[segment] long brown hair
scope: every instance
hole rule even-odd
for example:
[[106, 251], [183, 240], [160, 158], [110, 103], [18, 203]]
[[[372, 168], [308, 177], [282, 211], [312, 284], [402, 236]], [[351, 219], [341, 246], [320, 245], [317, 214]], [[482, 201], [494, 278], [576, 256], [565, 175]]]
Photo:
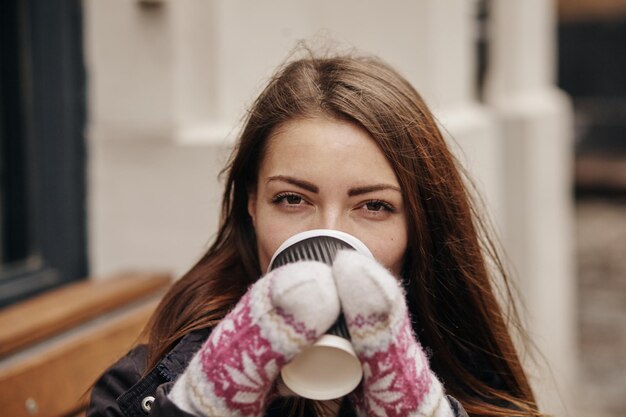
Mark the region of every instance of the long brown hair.
[[207, 252], [167, 293], [149, 324], [149, 367], [154, 366], [182, 336], [193, 330], [216, 325], [260, 275], [254, 230], [247, 209], [248, 195], [255, 187], [259, 168], [268, 138], [276, 127], [288, 120], [322, 115], [356, 123], [371, 135], [393, 167], [403, 192], [407, 211], [409, 240], [402, 277], [416, 334], [429, 353], [432, 369], [444, 383], [448, 393], [456, 397], [471, 416], [502, 416], [514, 414], [529, 416], [539, 415], [532, 392], [509, 333], [509, 326], [519, 324], [516, 314], [503, 314], [494, 292], [493, 279], [502, 277], [506, 283], [506, 274], [484, 224], [472, 203], [463, 171], [449, 150], [432, 115], [422, 99], [410, 84], [394, 70], [376, 58], [343, 56], [327, 57], [308, 56], [288, 63], [280, 69], [254, 103], [246, 117], [238, 143], [225, 170], [226, 181], [219, 229], [215, 240]]

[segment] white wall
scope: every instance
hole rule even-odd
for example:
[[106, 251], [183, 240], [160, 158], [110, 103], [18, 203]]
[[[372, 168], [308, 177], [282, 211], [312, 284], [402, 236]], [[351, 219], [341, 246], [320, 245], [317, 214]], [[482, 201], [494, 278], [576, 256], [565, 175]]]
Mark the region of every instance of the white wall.
[[[91, 268], [97, 277], [122, 268], [170, 269], [179, 275], [200, 255], [216, 229], [218, 202], [221, 191], [216, 176], [228, 153], [240, 116], [274, 68], [286, 58], [298, 39], [333, 39], [343, 48], [354, 46], [365, 52], [377, 54], [400, 70], [419, 90], [450, 135], [451, 142], [478, 182], [519, 276], [522, 296], [528, 307], [530, 329], [565, 387], [566, 403], [575, 371], [573, 352], [573, 280], [569, 242], [570, 232], [569, 168], [570, 158], [569, 108], [566, 99], [554, 88], [554, 18], [550, 0], [494, 1], [493, 52], [489, 77], [489, 92], [486, 104], [477, 101], [474, 83], [474, 1], [462, 0], [356, 0], [332, 1], [168, 0], [145, 2], [126, 0], [84, 0], [86, 40], [85, 44], [89, 81], [89, 236]], [[540, 372], [536, 383], [543, 405], [560, 416], [565, 414], [554, 392]]]
[[[177, 273], [189, 266], [190, 254], [197, 254], [215, 228], [214, 211], [215, 182], [209, 181], [217, 172], [246, 107], [276, 66], [286, 58], [298, 39], [316, 39], [315, 44], [338, 44], [340, 48], [354, 47], [383, 57], [407, 76], [428, 101], [465, 152], [495, 208], [499, 199], [497, 138], [488, 112], [473, 100], [473, 73], [471, 1], [397, 1], [392, 8], [384, 1], [369, 1], [367, 7], [355, 7], [356, 2], [306, 1], [297, 7], [287, 0], [267, 2], [186, 0], [151, 2], [152, 7], [141, 6], [141, 2], [125, 0], [85, 0], [87, 66], [89, 75], [90, 121], [90, 257], [93, 270], [99, 274], [127, 266], [172, 266]], [[188, 208], [188, 203], [199, 199], [206, 209]], [[153, 188], [164, 193], [145, 199], [145, 191]], [[152, 244], [141, 244], [141, 236], [150, 236]], [[196, 189], [208, 191], [198, 196], [192, 191]], [[222, 159], [207, 159], [217, 152]]]

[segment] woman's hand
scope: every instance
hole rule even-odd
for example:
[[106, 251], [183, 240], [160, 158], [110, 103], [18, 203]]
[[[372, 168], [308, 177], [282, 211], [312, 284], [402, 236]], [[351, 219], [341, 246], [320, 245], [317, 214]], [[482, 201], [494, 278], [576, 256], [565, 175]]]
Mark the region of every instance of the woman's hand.
[[396, 279], [382, 266], [375, 261], [355, 251], [346, 250], [338, 253], [333, 265], [333, 275], [354, 348], [363, 366], [364, 381], [352, 396], [359, 415], [368, 417], [449, 416], [454, 415], [446, 398], [441, 384], [429, 369], [428, 360], [421, 346], [414, 335], [408, 313], [403, 290]]
[[338, 297], [330, 266], [322, 263], [309, 261], [288, 264], [269, 273], [254, 284], [231, 312], [219, 324], [192, 360], [169, 394], [169, 398], [182, 410], [200, 416], [262, 416], [268, 401], [268, 397], [283, 365], [318, 338], [336, 321], [340, 310]]

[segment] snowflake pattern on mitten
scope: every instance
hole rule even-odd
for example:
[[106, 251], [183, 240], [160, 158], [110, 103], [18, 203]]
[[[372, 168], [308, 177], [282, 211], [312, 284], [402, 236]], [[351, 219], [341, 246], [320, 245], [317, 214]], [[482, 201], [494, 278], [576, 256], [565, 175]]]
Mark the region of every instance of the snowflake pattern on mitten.
[[403, 291], [398, 282], [385, 268], [372, 259], [353, 251], [341, 251], [336, 257], [333, 267], [333, 274], [337, 285], [337, 289], [354, 348], [363, 366], [364, 378], [362, 385], [352, 396], [358, 414], [363, 417], [414, 417], [419, 416], [450, 417], [454, 414], [444, 394], [442, 385], [430, 369], [426, 355], [413, 332]]
[[311, 344], [333, 324], [339, 313], [339, 303], [330, 267], [318, 262], [299, 262], [278, 268], [255, 283], [234, 308], [220, 323], [192, 360], [169, 394], [169, 398], [182, 410], [201, 416], [242, 416], [258, 417], [262, 415], [269, 401], [281, 368], [305, 347]]

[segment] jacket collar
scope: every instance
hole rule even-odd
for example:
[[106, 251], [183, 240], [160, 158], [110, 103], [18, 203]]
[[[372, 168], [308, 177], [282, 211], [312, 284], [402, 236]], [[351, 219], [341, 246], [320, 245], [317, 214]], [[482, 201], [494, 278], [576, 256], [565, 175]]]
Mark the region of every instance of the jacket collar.
[[199, 350], [203, 343], [208, 337], [210, 333], [210, 329], [202, 329], [189, 333], [184, 336], [170, 352], [157, 364], [156, 368], [161, 375], [168, 381], [174, 381], [185, 369], [195, 353]]

